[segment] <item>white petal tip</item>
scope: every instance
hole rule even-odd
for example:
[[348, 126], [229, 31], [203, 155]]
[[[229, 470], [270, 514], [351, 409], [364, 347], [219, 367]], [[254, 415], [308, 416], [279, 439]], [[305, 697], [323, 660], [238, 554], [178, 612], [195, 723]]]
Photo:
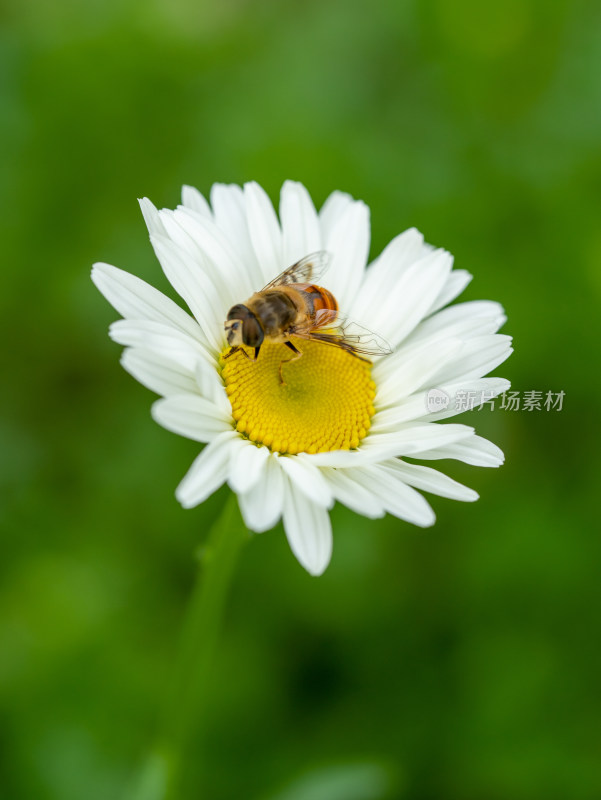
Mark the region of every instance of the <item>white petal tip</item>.
[[90, 274], [91, 279], [98, 289], [98, 279], [100, 275], [101, 277], [102, 272], [100, 268], [100, 264], [93, 264]]
[[184, 509], [190, 509], [196, 506], [198, 504], [189, 496], [185, 490], [183, 491], [178, 487], [175, 492], [175, 496], [177, 500]]
[[124, 320], [118, 320], [112, 323], [111, 323], [108, 329], [108, 334], [110, 339], [118, 344], [125, 344], [121, 339], [120, 333], [121, 329], [120, 323]]
[[159, 213], [157, 209], [154, 205], [147, 197], [137, 199], [148, 230], [149, 234], [164, 233], [164, 228], [160, 219]]
[[322, 564], [305, 564], [299, 561], [304, 569], [313, 577], [318, 577], [322, 575], [325, 571], [330, 563], [330, 558], [326, 563]]
[[118, 269], [113, 266], [103, 262], [96, 262], [92, 265], [91, 274], [91, 278], [95, 285], [100, 289], [99, 282], [106, 276], [110, 277], [113, 272]]
[[286, 179], [283, 184], [282, 189], [287, 188], [299, 188], [299, 187], [304, 190], [305, 189], [304, 185], [300, 182], [292, 179]]
[[272, 522], [262, 525], [245, 523], [249, 531], [254, 534], [259, 534], [264, 533], [273, 529], [277, 525], [278, 521], [271, 523]]
[[[159, 425], [163, 426], [163, 423], [161, 419], [162, 413], [162, 407], [165, 401], [162, 397], [160, 400], [154, 402], [151, 407], [150, 411], [152, 419]], [[121, 358], [121, 363], [127, 370], [127, 349], [123, 354]]]

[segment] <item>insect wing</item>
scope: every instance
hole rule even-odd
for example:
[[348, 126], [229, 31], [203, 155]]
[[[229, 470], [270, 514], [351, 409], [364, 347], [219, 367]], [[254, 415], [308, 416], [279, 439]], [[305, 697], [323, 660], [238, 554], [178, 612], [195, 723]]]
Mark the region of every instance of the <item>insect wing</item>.
[[330, 262], [330, 255], [325, 251], [317, 251], [305, 257], [294, 264], [284, 271], [264, 287], [262, 292], [282, 285], [297, 284], [309, 284], [316, 283], [326, 271]]
[[369, 356], [380, 356], [387, 355], [393, 352], [388, 342], [382, 337], [357, 323], [337, 315], [332, 319], [328, 320], [325, 316], [321, 319], [316, 320], [311, 327], [307, 326], [296, 328], [290, 331], [290, 335], [295, 335], [301, 338], [309, 339], [345, 349], [354, 353]]
[[390, 345], [383, 337], [353, 321], [339, 315], [338, 316], [335, 323], [331, 330], [324, 331], [324, 335], [332, 334], [342, 342], [345, 347], [357, 353], [374, 356], [390, 355], [393, 351]]

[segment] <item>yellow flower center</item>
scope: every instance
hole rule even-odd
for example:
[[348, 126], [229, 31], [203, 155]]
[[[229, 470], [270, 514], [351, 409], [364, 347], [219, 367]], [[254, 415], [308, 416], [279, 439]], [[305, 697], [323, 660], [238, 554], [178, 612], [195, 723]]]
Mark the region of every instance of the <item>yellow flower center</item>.
[[264, 342], [257, 362], [250, 361], [240, 350], [222, 361], [222, 373], [237, 429], [255, 443], [264, 445], [276, 452], [294, 454], [302, 452], [313, 453], [356, 448], [369, 429], [374, 411], [375, 384], [371, 379], [371, 364], [340, 348], [313, 341], [294, 339], [293, 343], [304, 354], [290, 363], [284, 363], [281, 368], [282, 381], [280, 377], [280, 365], [294, 357], [293, 353], [281, 343]]

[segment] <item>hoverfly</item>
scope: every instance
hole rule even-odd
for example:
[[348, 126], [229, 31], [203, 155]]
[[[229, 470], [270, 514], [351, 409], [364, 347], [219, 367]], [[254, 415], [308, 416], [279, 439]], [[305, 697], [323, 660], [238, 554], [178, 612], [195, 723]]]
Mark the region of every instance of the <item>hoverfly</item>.
[[[225, 357], [229, 357], [240, 349], [249, 360], [256, 361], [263, 343], [266, 339], [275, 343], [282, 343], [294, 353], [292, 358], [283, 360], [280, 365], [280, 379], [283, 384], [282, 365], [301, 358], [303, 352], [291, 341], [291, 337], [319, 342], [344, 349], [356, 357], [384, 355], [393, 352], [387, 342], [376, 334], [340, 316], [336, 299], [331, 292], [315, 283], [322, 277], [329, 265], [329, 255], [324, 251], [318, 251], [303, 258], [285, 270], [260, 291], [255, 293], [243, 303], [234, 305], [229, 311], [224, 325], [227, 341], [231, 348]], [[254, 348], [254, 359], [249, 356], [242, 346]]]

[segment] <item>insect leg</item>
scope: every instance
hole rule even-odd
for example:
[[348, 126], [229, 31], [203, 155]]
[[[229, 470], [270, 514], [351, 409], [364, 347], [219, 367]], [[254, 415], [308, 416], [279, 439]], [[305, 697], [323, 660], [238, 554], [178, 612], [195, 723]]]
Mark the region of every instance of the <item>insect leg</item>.
[[[284, 343], [284, 344], [295, 353], [298, 357], [302, 355], [302, 352], [289, 340]], [[289, 359], [292, 360], [297, 360], [295, 359]]]
[[292, 342], [289, 340], [283, 343], [291, 350], [296, 354], [293, 357], [289, 359], [282, 360], [279, 367], [280, 384], [285, 385], [282, 372], [282, 368], [285, 363], [290, 363], [299, 359], [303, 355], [302, 351], [298, 350]]
[[235, 346], [231, 348], [229, 352], [224, 355], [223, 358], [226, 359], [230, 357], [235, 354], [235, 353], [241, 349], [239, 346]]
[[230, 349], [231, 350], [222, 357], [226, 359], [238, 352], [241, 352], [244, 357], [254, 362], [257, 360], [259, 348], [255, 348], [255, 354], [254, 358], [249, 355], [243, 347], [239, 346], [235, 346]]

